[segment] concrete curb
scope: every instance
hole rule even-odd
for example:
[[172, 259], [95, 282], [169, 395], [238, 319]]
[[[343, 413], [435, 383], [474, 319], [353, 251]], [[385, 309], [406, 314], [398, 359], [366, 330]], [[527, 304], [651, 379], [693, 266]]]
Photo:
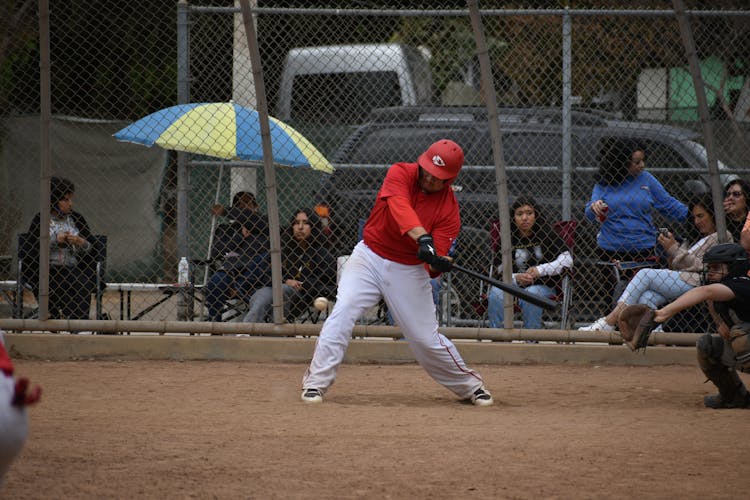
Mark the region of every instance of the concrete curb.
[[[16, 358], [58, 361], [83, 360], [196, 360], [307, 363], [311, 358], [317, 338], [198, 336], [79, 335], [34, 334], [5, 334], [6, 347], [12, 357]], [[536, 344], [459, 340], [454, 342], [467, 364], [548, 364], [650, 366], [663, 365], [692, 365], [696, 364], [694, 347], [652, 346], [641, 352], [633, 353], [624, 345], [557, 344], [547, 343]], [[406, 342], [387, 339], [352, 339], [344, 359], [344, 363], [415, 363], [414, 358]]]

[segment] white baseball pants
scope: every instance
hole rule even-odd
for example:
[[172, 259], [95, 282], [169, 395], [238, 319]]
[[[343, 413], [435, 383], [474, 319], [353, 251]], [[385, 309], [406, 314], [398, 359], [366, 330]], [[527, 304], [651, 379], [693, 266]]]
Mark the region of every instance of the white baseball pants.
[[13, 460], [22, 449], [28, 433], [28, 416], [25, 409], [17, 407], [11, 405], [15, 387], [14, 377], [6, 375], [0, 371], [0, 487], [2, 486], [3, 480]]
[[416, 360], [432, 378], [462, 398], [469, 398], [483, 383], [481, 376], [468, 368], [452, 342], [438, 331], [435, 307], [433, 302], [429, 275], [423, 265], [404, 265], [380, 257], [360, 241], [343, 267], [334, 308], [322, 327], [311, 363], [303, 379], [303, 388], [316, 388], [324, 391], [334, 383], [337, 369], [343, 360], [356, 321], [368, 309], [375, 306], [383, 296], [396, 323], [400, 328]]

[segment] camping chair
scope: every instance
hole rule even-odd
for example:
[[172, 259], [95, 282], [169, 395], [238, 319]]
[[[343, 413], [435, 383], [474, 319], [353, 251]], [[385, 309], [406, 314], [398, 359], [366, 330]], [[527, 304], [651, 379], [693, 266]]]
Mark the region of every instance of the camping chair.
[[572, 325], [570, 318], [570, 313], [573, 295], [573, 283], [575, 263], [575, 234], [578, 222], [575, 220], [568, 220], [566, 221], [558, 221], [553, 224], [553, 228], [563, 241], [573, 258], [573, 267], [565, 270], [562, 275], [562, 279], [559, 286], [559, 294], [552, 299], [561, 302], [560, 315], [560, 327], [562, 330], [569, 329]]
[[[206, 298], [206, 286], [210, 278], [214, 273], [222, 268], [224, 248], [221, 244], [232, 238], [237, 229], [232, 223], [217, 224], [213, 234], [213, 241], [208, 258], [204, 259], [190, 259], [190, 280], [191, 286], [188, 292], [188, 302], [196, 301], [205, 306]], [[230, 288], [230, 297], [222, 303], [221, 318], [223, 322], [240, 321], [248, 311], [248, 305], [245, 298], [236, 295], [236, 290]], [[196, 275], [203, 275], [203, 283], [196, 282]], [[203, 306], [198, 316], [203, 320]], [[193, 315], [189, 313], [187, 320], [193, 321]], [[199, 269], [204, 270], [199, 274]]]
[[[17, 272], [15, 302], [13, 318], [25, 318], [38, 317], [38, 306], [28, 313], [24, 313], [24, 306], [23, 299], [25, 291], [30, 291], [38, 297], [38, 283], [28, 283], [24, 277], [27, 267], [31, 265], [30, 260], [38, 255], [37, 249], [31, 247], [35, 240], [29, 233], [21, 233], [18, 235]], [[81, 270], [85, 278], [90, 279], [95, 283], [95, 289], [93, 293], [95, 298], [95, 319], [105, 319], [102, 309], [103, 292], [106, 285], [104, 278], [106, 263], [107, 235], [93, 235], [90, 253], [94, 266], [82, 266]]]

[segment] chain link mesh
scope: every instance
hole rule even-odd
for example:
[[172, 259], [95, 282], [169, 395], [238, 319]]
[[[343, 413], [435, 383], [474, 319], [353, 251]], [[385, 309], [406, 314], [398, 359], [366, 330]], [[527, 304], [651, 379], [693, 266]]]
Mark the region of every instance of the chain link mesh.
[[[118, 142], [111, 136], [140, 118], [178, 103], [232, 103], [254, 109], [258, 105], [241, 11], [233, 2], [165, 2], [145, 0], [131, 3], [51, 2], [52, 174], [75, 183], [73, 205], [87, 223], [52, 212], [59, 227], [90, 238], [52, 242], [51, 288], [56, 289], [53, 316], [137, 319], [242, 321], [254, 304], [270, 304], [266, 288], [270, 285], [269, 192], [278, 196], [283, 278], [301, 280], [303, 293], [285, 288], [287, 321], [318, 320], [314, 297], [335, 298], [336, 268], [357, 241], [386, 171], [393, 162], [412, 162], [435, 140], [448, 137], [463, 146], [467, 162], [453, 185], [461, 207], [462, 227], [454, 254], [460, 264], [501, 279], [498, 182], [476, 44], [465, 4], [360, 8], [288, 2], [260, 2], [256, 7], [259, 48], [270, 114], [310, 141], [274, 131], [275, 147], [299, 148], [303, 157], [313, 157], [316, 148], [335, 168], [333, 175], [307, 167], [277, 166], [272, 180], [264, 174], [259, 126], [209, 139], [196, 133], [200, 121], [182, 123], [187, 178], [181, 186], [177, 150]], [[623, 288], [632, 283], [622, 300], [662, 305], [698, 282], [703, 237], [717, 231], [710, 195], [713, 181], [722, 193], [731, 179], [747, 178], [750, 98], [748, 16], [744, 2], [712, 2], [709, 10], [691, 11], [689, 17], [710, 110], [720, 178], [711, 181], [693, 84], [677, 21], [661, 2], [611, 2], [602, 11], [572, 4], [570, 10], [536, 10], [541, 2], [518, 3], [513, 11], [492, 1], [479, 5], [497, 98], [509, 203], [524, 201], [510, 213], [515, 281], [557, 299], [566, 307], [544, 315], [522, 303], [515, 305], [515, 325], [527, 328], [572, 328], [589, 324], [611, 312]], [[38, 24], [35, 2], [7, 2], [8, 15], [1, 16], [0, 79], [2, 190], [0, 201], [3, 317], [35, 315], [36, 283], [33, 273], [23, 278], [22, 301], [17, 300], [18, 265], [38, 268], [38, 255], [19, 246], [19, 235], [36, 231], [31, 221], [39, 211], [40, 105]], [[436, 311], [443, 326], [502, 326], [497, 290], [455, 271], [434, 284]], [[746, 184], [734, 184], [741, 194], [724, 199], [725, 225], [737, 242], [750, 195]], [[152, 144], [177, 116], [169, 115], [138, 131]], [[706, 327], [704, 310], [673, 327], [691, 332]], [[190, 294], [178, 282], [178, 262], [183, 255], [190, 262]], [[363, 323], [390, 322], [382, 305], [361, 318]], [[314, 251], [301, 252], [298, 242], [307, 227], [315, 234]], [[641, 265], [662, 269], [632, 284]], [[589, 207], [600, 198], [609, 206], [605, 218]], [[223, 148], [226, 158], [204, 153], [211, 143]], [[639, 262], [637, 269], [612, 265], [612, 260]], [[531, 206], [535, 223], [530, 229], [523, 208]], [[255, 150], [255, 157], [237, 154], [242, 145]], [[244, 192], [253, 194], [254, 204], [242, 205]], [[662, 226], [675, 238], [656, 239]], [[561, 256], [567, 252], [575, 258], [573, 267]], [[177, 214], [183, 194], [187, 213]], [[701, 8], [705, 3], [687, 2], [687, 9]], [[293, 223], [302, 214], [311, 224]], [[60, 304], [80, 308], [60, 311]]]

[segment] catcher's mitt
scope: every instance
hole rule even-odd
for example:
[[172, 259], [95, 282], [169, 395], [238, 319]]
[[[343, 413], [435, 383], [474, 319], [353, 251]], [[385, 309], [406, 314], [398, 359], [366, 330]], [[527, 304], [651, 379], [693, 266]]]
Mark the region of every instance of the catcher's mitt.
[[642, 304], [626, 306], [621, 312], [618, 319], [618, 324], [621, 336], [632, 351], [636, 351], [640, 349], [645, 349], [648, 344], [649, 335], [656, 325], [654, 321], [655, 311], [647, 306]]

